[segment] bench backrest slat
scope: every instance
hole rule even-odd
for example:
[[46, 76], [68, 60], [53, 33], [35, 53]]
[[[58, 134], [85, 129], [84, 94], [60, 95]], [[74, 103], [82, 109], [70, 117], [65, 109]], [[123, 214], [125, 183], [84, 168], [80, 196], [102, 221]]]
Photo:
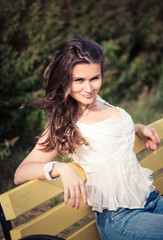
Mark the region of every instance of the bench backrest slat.
[[0, 195], [0, 201], [3, 209], [5, 213], [5, 216], [7, 220], [15, 219], [18, 216], [37, 206], [54, 197], [63, 192], [63, 188], [59, 179], [57, 183], [47, 181], [34, 180], [27, 183], [13, 189], [5, 193]]
[[141, 160], [140, 163], [142, 167], [148, 168], [154, 171], [155, 172], [162, 168], [163, 168], [163, 146], [161, 147], [156, 151], [153, 152]]
[[14, 240], [18, 239], [22, 236], [30, 235], [35, 234], [44, 234], [55, 235], [59, 233], [73, 224], [80, 219], [86, 216], [90, 213], [91, 213], [91, 209], [89, 206], [85, 207], [81, 201], [81, 205], [78, 210], [74, 209], [72, 209], [70, 200], [66, 206], [63, 202], [60, 204], [39, 216], [32, 220], [11, 230], [11, 235]]
[[[158, 133], [161, 140], [163, 139], [163, 118], [161, 119], [156, 121], [148, 125], [151, 127], [156, 129], [157, 133]], [[134, 151], [136, 154], [140, 152], [145, 149], [144, 143], [137, 135], [135, 138]]]
[[101, 239], [99, 237], [98, 231], [97, 229], [95, 220], [93, 220], [86, 225], [74, 233], [70, 235], [70, 236], [65, 239], [68, 240], [87, 240], [94, 239], [92, 240], [97, 240]]
[[154, 182], [155, 188], [157, 190], [159, 190], [159, 195], [163, 195], [163, 172], [162, 175], [160, 175], [156, 178]]

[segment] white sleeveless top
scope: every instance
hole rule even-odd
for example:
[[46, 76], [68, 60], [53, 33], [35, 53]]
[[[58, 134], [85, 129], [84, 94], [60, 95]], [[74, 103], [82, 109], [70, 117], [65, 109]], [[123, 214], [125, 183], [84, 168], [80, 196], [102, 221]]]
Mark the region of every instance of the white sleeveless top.
[[121, 117], [121, 122], [119, 122], [113, 117], [90, 125], [82, 123], [78, 121], [77, 124], [83, 136], [88, 141], [89, 145], [87, 146], [83, 145], [75, 151], [75, 153], [71, 155], [72, 160], [81, 166], [85, 171], [87, 178], [86, 186], [88, 202], [92, 209], [101, 212], [105, 209], [112, 210], [116, 210], [120, 207], [133, 209], [138, 208], [143, 208], [150, 193], [150, 192], [154, 190], [152, 174], [151, 170], [141, 167], [133, 150], [135, 134], [134, 124], [131, 117], [126, 111], [119, 107], [115, 107], [107, 103], [98, 96], [97, 100], [111, 107], [118, 109]]

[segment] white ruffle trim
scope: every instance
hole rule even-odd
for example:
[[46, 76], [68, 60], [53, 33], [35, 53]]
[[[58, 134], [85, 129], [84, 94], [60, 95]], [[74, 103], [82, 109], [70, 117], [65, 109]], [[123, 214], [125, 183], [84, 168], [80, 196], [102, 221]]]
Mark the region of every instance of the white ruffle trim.
[[[87, 177], [87, 181], [86, 186], [88, 198], [88, 203], [92, 208], [93, 211], [103, 212], [104, 209], [112, 210], [116, 210], [121, 207], [125, 208], [134, 209], [142, 208], [146, 205], [146, 200], [151, 192], [154, 191], [155, 188], [153, 184], [153, 178], [151, 175], [153, 171], [149, 169], [140, 167], [140, 172], [139, 176], [137, 176], [139, 179], [139, 183], [132, 178], [131, 177], [130, 182], [128, 182], [125, 186], [123, 181], [116, 184], [114, 183], [115, 189], [111, 184], [111, 182], [108, 175], [108, 178], [104, 173], [101, 178], [99, 174], [95, 175], [97, 174], [92, 175], [88, 174]], [[108, 181], [108, 184], [105, 183]], [[107, 190], [106, 188], [107, 185]]]

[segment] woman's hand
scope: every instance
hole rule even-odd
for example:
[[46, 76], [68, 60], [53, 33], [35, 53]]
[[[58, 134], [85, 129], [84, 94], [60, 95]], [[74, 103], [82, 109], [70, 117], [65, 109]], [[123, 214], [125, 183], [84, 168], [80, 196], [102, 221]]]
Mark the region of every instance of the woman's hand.
[[71, 204], [74, 209], [74, 206], [77, 210], [79, 208], [80, 204], [81, 194], [83, 198], [83, 202], [86, 207], [87, 203], [87, 197], [86, 190], [84, 182], [80, 176], [73, 167], [66, 163], [59, 163], [55, 165], [56, 170], [59, 174], [61, 177], [62, 182], [64, 187], [64, 201], [67, 205], [69, 194], [71, 199]]
[[135, 132], [138, 136], [142, 138], [145, 144], [145, 147], [148, 149], [149, 148], [154, 151], [155, 150], [157, 149], [157, 145], [160, 145], [161, 144], [160, 139], [155, 129], [153, 128], [151, 128], [142, 124], [135, 124]]

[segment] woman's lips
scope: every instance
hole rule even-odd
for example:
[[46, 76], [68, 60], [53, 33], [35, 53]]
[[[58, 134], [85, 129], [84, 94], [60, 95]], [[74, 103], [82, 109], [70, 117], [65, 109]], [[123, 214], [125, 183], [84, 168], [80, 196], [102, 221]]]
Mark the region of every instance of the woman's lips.
[[91, 94], [82, 94], [82, 96], [89, 99], [90, 98], [92, 98], [93, 94], [94, 93], [89, 93]]

